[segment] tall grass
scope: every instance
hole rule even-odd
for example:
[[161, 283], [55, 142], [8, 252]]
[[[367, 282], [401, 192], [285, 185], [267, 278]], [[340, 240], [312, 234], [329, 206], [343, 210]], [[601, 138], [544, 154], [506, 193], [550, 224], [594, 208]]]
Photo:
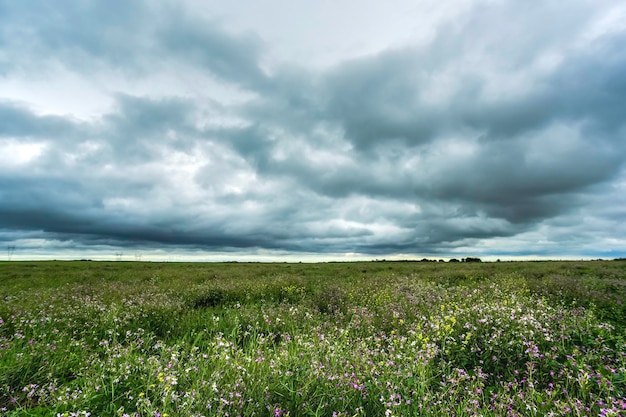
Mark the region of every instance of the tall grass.
[[623, 304], [626, 293], [625, 265], [620, 262], [459, 264], [386, 263], [318, 264], [188, 264], [43, 262], [39, 263], [4, 263], [0, 263], [0, 413], [9, 416], [320, 416], [511, 415], [619, 415], [626, 412], [626, 311]]

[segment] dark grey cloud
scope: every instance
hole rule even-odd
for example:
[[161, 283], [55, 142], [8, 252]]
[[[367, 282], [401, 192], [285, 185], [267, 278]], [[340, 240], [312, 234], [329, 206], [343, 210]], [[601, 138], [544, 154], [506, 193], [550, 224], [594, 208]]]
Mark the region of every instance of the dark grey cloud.
[[[428, 41], [393, 46], [368, 55], [350, 57], [327, 68], [312, 68], [303, 63], [269, 61], [271, 48], [258, 33], [227, 29], [224, 23], [174, 2], [30, 2], [0, 2], [0, 83], [14, 79], [67, 73], [100, 82], [100, 95], [111, 103], [107, 111], [92, 118], [36, 110], [27, 91], [20, 100], [0, 98], [0, 150], [16, 156], [0, 155], [0, 241], [63, 242], [81, 247], [184, 247], [193, 250], [268, 250], [327, 253], [356, 252], [379, 255], [406, 253], [453, 255], [458, 251], [506, 254], [527, 253], [522, 244], [537, 243], [548, 254], [560, 243], [571, 255], [590, 251], [582, 237], [626, 250], [626, 244], [614, 232], [624, 217], [623, 210], [605, 208], [619, 203], [626, 179], [626, 74], [626, 54], [622, 51], [626, 34], [618, 25], [603, 27], [602, 14], [614, 4], [608, 1], [599, 6], [574, 1], [565, 13], [556, 2], [476, 4], [439, 28]], [[169, 83], [187, 76], [194, 89], [177, 94]]]
[[192, 12], [172, 2], [151, 2], [143, 0], [117, 0], [106, 2], [90, 0], [85, 2], [61, 1], [53, 3], [37, 0], [27, 3], [4, 2], [0, 11], [0, 44], [5, 45], [8, 52], [4, 57], [0, 54], [0, 72], [8, 73], [26, 70], [35, 72], [60, 64], [73, 71], [91, 71], [98, 70], [115, 71], [133, 77], [140, 77], [162, 69], [173, 61], [188, 66], [198, 66], [225, 80], [238, 84], [261, 87], [268, 80], [260, 67], [261, 40], [253, 34], [241, 35], [228, 33], [215, 22], [207, 22], [194, 16]]
[[136, 50], [139, 40], [130, 29], [135, 28], [141, 32], [150, 16], [145, 12], [149, 11], [141, 1], [123, 1], [101, 2], [95, 1], [75, 2], [62, 0], [58, 2], [35, 1], [20, 3], [3, 1], [0, 10], [1, 42], [9, 52], [0, 63], [6, 72], [25, 69], [35, 71], [48, 59], [57, 59], [65, 65], [82, 68], [101, 64], [120, 69], [126, 69], [136, 63]]
[[260, 67], [262, 41], [252, 33], [241, 35], [228, 34], [214, 24], [212, 25], [200, 19], [195, 18], [189, 13], [177, 9], [169, 11], [173, 13], [164, 25], [156, 30], [159, 49], [171, 59], [179, 58], [205, 68], [221, 78], [240, 84], [245, 87], [264, 88], [269, 80]]
[[196, 110], [194, 104], [186, 100], [172, 97], [161, 99], [151, 99], [141, 98], [125, 95], [116, 96], [117, 108], [115, 112], [107, 115], [96, 129], [103, 142], [107, 147], [113, 161], [124, 161], [128, 163], [137, 163], [158, 159], [160, 153], [164, 151], [163, 146], [169, 149], [188, 152], [193, 148], [193, 135], [197, 133], [194, 124], [194, 118]]
[[63, 117], [53, 116], [36, 116], [27, 108], [17, 103], [5, 102], [0, 101], [0, 137], [12, 137], [39, 138], [69, 136], [73, 135], [76, 127], [74, 122]]
[[444, 113], [436, 106], [427, 106], [420, 102], [420, 85], [429, 81], [420, 74], [419, 61], [410, 50], [387, 52], [375, 57], [362, 59], [342, 65], [327, 77], [326, 84], [329, 91], [329, 116], [335, 118], [343, 127], [347, 136], [357, 149], [375, 148], [388, 146], [390, 141], [399, 141], [412, 145], [430, 142], [436, 132], [444, 127]]

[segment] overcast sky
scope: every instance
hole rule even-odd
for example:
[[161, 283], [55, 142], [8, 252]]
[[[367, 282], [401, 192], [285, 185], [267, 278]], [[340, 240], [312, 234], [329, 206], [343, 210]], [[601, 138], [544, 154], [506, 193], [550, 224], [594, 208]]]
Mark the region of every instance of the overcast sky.
[[626, 4], [620, 0], [457, 0], [225, 1], [217, 0], [0, 0], [0, 242], [13, 259], [85, 257], [104, 260], [123, 253], [123, 259], [309, 260], [479, 256], [488, 259], [526, 257], [569, 258], [621, 257], [626, 255]]

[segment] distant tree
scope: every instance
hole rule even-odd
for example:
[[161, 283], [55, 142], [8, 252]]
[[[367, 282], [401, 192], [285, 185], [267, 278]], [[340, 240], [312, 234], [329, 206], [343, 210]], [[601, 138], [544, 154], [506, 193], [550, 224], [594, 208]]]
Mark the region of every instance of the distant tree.
[[453, 258], [448, 261], [452, 263], [457, 263], [461, 261], [457, 260], [459, 259]]
[[468, 257], [463, 261], [468, 262], [482, 262], [480, 258]]

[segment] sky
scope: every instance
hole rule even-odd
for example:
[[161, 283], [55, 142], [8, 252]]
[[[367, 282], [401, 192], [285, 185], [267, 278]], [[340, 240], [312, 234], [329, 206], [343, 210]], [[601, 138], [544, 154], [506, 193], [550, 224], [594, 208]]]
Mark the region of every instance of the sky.
[[433, 0], [250, 1], [188, 0], [0, 0], [0, 244], [9, 259], [274, 260], [443, 259], [477, 256], [486, 259], [586, 259], [626, 257], [626, 4], [620, 0]]

